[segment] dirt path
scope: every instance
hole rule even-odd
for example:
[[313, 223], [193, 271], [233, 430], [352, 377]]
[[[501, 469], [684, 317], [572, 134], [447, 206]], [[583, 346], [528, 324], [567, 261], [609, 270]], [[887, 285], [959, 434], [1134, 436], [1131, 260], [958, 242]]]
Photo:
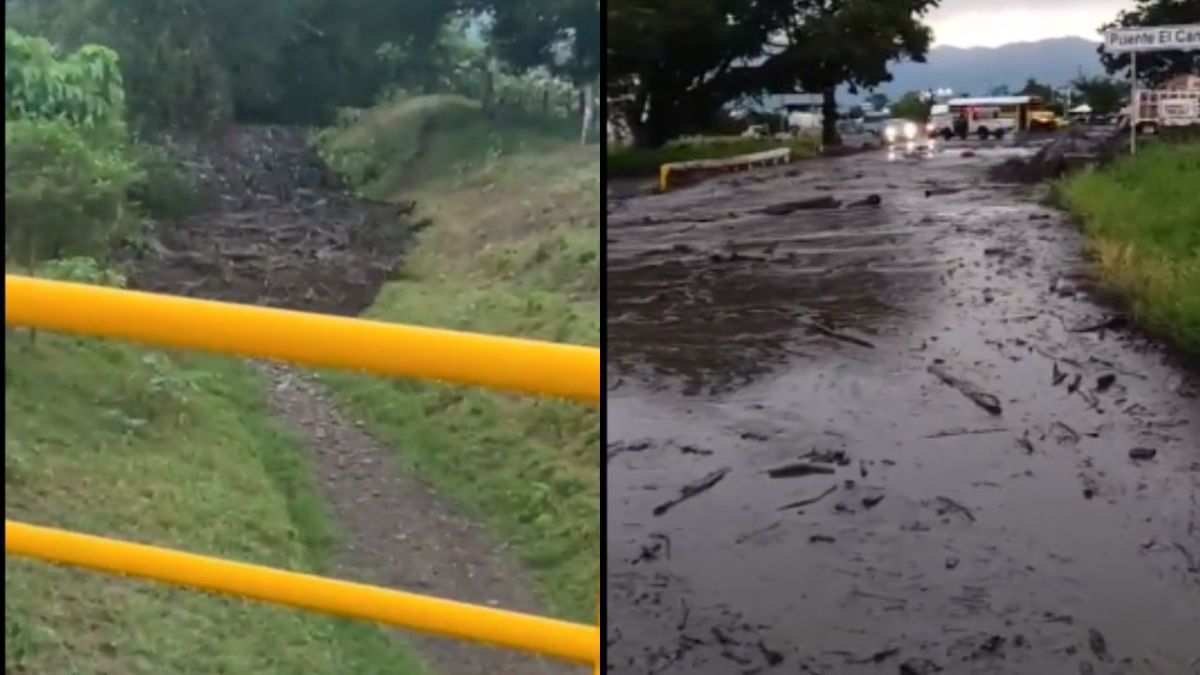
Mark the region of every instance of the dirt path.
[[[342, 547], [337, 576], [415, 592], [519, 611], [538, 612], [541, 608], [531, 592], [532, 583], [490, 532], [453, 511], [431, 488], [398, 470], [388, 450], [375, 443], [357, 424], [344, 419], [314, 376], [279, 366], [263, 366], [271, 378], [270, 406], [304, 441], [312, 455], [325, 498], [342, 530]], [[567, 674], [585, 670], [516, 652], [421, 635], [408, 634], [439, 675]]]
[[[344, 315], [357, 314], [368, 306], [387, 277], [398, 267], [416, 224], [405, 222], [405, 209], [387, 205], [364, 203], [347, 195], [306, 147], [303, 130], [268, 127], [242, 127], [225, 140], [196, 149], [193, 164], [208, 190], [211, 208], [179, 223], [161, 225], [153, 242], [128, 252], [133, 287], [168, 293]], [[474, 603], [539, 613], [531, 579], [501, 543], [421, 482], [399, 470], [389, 450], [374, 442], [359, 425], [343, 417], [319, 381], [308, 372], [275, 364], [257, 364], [270, 378], [269, 403], [283, 425], [299, 435], [309, 452], [327, 505], [339, 526], [339, 576]], [[586, 670], [506, 650], [420, 635], [409, 636], [439, 675], [569, 674]]]
[[608, 572], [609, 673], [675, 673], [970, 674], [1147, 673], [1175, 675], [1200, 671], [1200, 380], [1093, 302], [1079, 235], [1028, 188], [991, 183], [987, 168], [1029, 150], [993, 148], [965, 158], [958, 152], [888, 159], [883, 152], [718, 179], [674, 194], [625, 198], [608, 206]]

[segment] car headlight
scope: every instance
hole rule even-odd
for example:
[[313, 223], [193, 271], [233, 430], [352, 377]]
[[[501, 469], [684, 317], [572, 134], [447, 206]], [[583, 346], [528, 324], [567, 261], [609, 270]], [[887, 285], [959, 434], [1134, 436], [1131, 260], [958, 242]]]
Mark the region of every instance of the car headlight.
[[904, 134], [906, 138], [910, 140], [915, 139], [917, 135], [918, 129], [916, 124], [912, 122], [907, 122], [904, 126]]
[[926, 131], [932, 133], [935, 129], [935, 124], [931, 122], [926, 124]]
[[885, 130], [885, 136], [888, 141], [895, 141], [897, 134], [896, 128], [892, 126], [888, 126]]

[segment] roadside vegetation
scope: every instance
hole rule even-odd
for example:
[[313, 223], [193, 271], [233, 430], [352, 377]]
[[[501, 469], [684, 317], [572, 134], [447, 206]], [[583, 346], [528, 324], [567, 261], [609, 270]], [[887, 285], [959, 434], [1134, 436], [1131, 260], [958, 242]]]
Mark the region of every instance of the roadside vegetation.
[[1200, 190], [1200, 144], [1193, 143], [1185, 145], [1158, 144], [1145, 147], [1136, 156], [1123, 158], [1106, 169], [1074, 176], [1059, 186], [1058, 192], [1067, 207], [1080, 218], [1089, 236], [1107, 285], [1128, 302], [1135, 316], [1151, 330], [1167, 336], [1191, 354], [1200, 356]]
[[722, 159], [780, 148], [791, 148], [794, 159], [816, 155], [818, 145], [816, 137], [809, 135], [802, 135], [797, 137], [785, 140], [770, 138], [747, 138], [736, 136], [712, 136], [679, 138], [657, 148], [615, 147], [607, 150], [606, 174], [612, 177], [630, 177], [656, 175], [662, 164], [676, 162], [709, 159]]
[[[376, 309], [404, 320], [424, 302], [429, 323], [595, 343], [599, 337], [598, 150], [581, 148], [582, 114], [593, 102], [599, 49], [599, 9], [590, 2], [546, 2], [408, 3], [274, 0], [258, 3], [211, 2], [200, 15], [184, 0], [51, 0], [10, 6], [6, 32], [6, 272], [119, 286], [126, 282], [118, 251], [153, 243], [156, 229], [203, 206], [193, 166], [172, 141], [210, 138], [242, 123], [334, 125], [338, 110], [357, 105], [370, 125], [416, 132], [405, 141], [343, 118], [341, 130], [368, 129], [393, 143], [370, 162], [332, 152], [365, 193], [390, 186], [396, 199], [422, 198], [448, 222], [471, 204], [479, 218], [427, 233], [461, 248], [417, 255], [412, 270], [459, 270], [459, 276], [429, 272], [427, 291], [389, 290]], [[301, 443], [276, 427], [264, 405], [265, 380], [245, 362], [19, 329], [6, 330], [6, 514], [10, 518], [292, 569], [328, 572], [339, 534], [322, 502]], [[6, 673], [332, 673], [355, 675], [427, 672], [405, 642], [379, 627], [18, 559], [6, 559]], [[486, 519], [522, 536], [520, 551], [546, 571], [547, 594], [574, 616], [591, 619], [598, 547], [598, 419], [594, 410], [463, 392], [462, 399], [491, 418], [453, 408], [444, 389], [388, 384], [403, 393], [386, 412], [409, 405], [426, 417], [447, 406], [446, 419], [392, 436], [412, 440], [425, 433], [431, 446], [406, 449], [448, 462], [438, 442], [466, 448], [462, 467], [441, 466], [442, 485], [465, 505], [478, 493], [488, 496], [479, 509], [507, 509]], [[434, 111], [413, 127], [370, 117], [412, 99]], [[508, 196], [542, 186], [537, 205], [481, 192], [488, 185]], [[493, 242], [485, 264], [476, 264], [477, 239]], [[481, 11], [494, 17], [487, 27], [474, 20]]]
[[[597, 346], [600, 333], [600, 220], [599, 148], [594, 145], [583, 147], [552, 128], [516, 119], [497, 124], [487, 119], [476, 104], [458, 98], [418, 98], [396, 100], [354, 116], [354, 121], [322, 133], [318, 143], [330, 166], [342, 167], [368, 197], [394, 201], [413, 200], [432, 223], [406, 261], [404, 279], [386, 285], [367, 315], [393, 321]], [[595, 406], [492, 393], [472, 388], [390, 380], [355, 374], [329, 373], [324, 376], [345, 406], [395, 451], [403, 466], [424, 478], [502, 536], [536, 575], [543, 597], [555, 615], [593, 622], [599, 557], [600, 419]], [[414, 168], [397, 157], [436, 155], [436, 162]]]

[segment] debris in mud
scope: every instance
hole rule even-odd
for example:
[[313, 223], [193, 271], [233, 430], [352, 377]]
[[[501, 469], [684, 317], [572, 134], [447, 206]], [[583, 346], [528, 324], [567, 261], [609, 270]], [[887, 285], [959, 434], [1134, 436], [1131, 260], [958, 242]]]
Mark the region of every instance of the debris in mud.
[[950, 511], [958, 512], [970, 521], [974, 522], [976, 519], [972, 510], [960, 503], [948, 497], [942, 496], [935, 497], [946, 508], [939, 510], [939, 515], [943, 515]]
[[910, 658], [901, 664], [899, 670], [900, 675], [929, 675], [943, 671], [941, 666], [930, 660], [925, 658]]
[[839, 332], [825, 325], [815, 322], [809, 322], [808, 327], [809, 333], [816, 333], [841, 341], [872, 349], [875, 348], [875, 345], [861, 338]]
[[1078, 444], [1081, 440], [1081, 434], [1065, 423], [1057, 420], [1051, 424], [1051, 429], [1059, 429], [1062, 433], [1056, 435], [1056, 441], [1062, 444], [1069, 444], [1073, 445]]
[[1103, 634], [1095, 628], [1091, 628], [1088, 632], [1088, 641], [1089, 647], [1094, 655], [1101, 661], [1111, 661], [1111, 656], [1108, 651], [1107, 642]]
[[777, 216], [788, 215], [798, 210], [821, 209], [835, 209], [841, 207], [841, 202], [832, 196], [823, 196], [808, 199], [783, 202], [762, 208], [760, 212], [764, 214]]
[[830, 487], [821, 493], [813, 497], [801, 500], [784, 505], [779, 508], [779, 510], [786, 510], [805, 507], [818, 502], [833, 493], [837, 490], [837, 486], [835, 485]]
[[621, 454], [631, 452], [640, 452], [649, 448], [651, 444], [647, 441], [637, 441], [639, 442], [621, 443], [612, 443], [607, 445], [606, 461], [610, 461], [615, 457]]
[[945, 568], [948, 570], [952, 570], [957, 568], [960, 563], [960, 559], [954, 556], [946, 557], [945, 564]]
[[1186, 547], [1182, 543], [1176, 542], [1172, 542], [1173, 546], [1184, 556], [1186, 564], [1186, 572], [1200, 574], [1200, 556], [1195, 555]]
[[992, 656], [999, 655], [1007, 641], [1006, 638], [1000, 635], [992, 635], [982, 644], [978, 648], [976, 654], [984, 654]]
[[1107, 330], [1120, 330], [1128, 327], [1129, 324], [1128, 317], [1124, 315], [1113, 315], [1096, 322], [1086, 324], [1068, 329], [1071, 333], [1082, 333], [1097, 332]]
[[827, 535], [811, 535], [809, 538], [810, 543], [834, 543], [837, 541], [834, 537]]
[[1004, 432], [1009, 430], [1005, 427], [991, 427], [993, 428], [973, 429], [969, 429], [961, 428], [946, 430], [927, 435], [926, 438], [931, 439], [937, 439], [955, 437], [967, 435], [980, 435]]
[[740, 434], [740, 438], [744, 440], [750, 440], [763, 442], [769, 440], [769, 436], [762, 434], [754, 432], [747, 431]]
[[681, 489], [679, 497], [659, 505], [653, 509], [653, 515], [660, 516], [681, 503], [698, 495], [712, 488], [718, 483], [730, 472], [730, 468], [726, 467], [711, 472], [696, 482], [686, 485]]
[[767, 475], [772, 478], [792, 478], [813, 475], [829, 475], [835, 472], [834, 468], [820, 464], [805, 462], [797, 462], [766, 470]]
[[879, 206], [882, 202], [882, 198], [876, 194], [871, 194], [863, 199], [849, 204], [848, 207]]
[[1116, 375], [1111, 373], [1100, 375], [1097, 379], [1095, 390], [1102, 393], [1111, 388], [1116, 381]]
[[681, 453], [704, 456], [710, 456], [714, 454], [714, 451], [690, 445], [685, 445], [680, 448]]
[[1157, 450], [1153, 448], [1143, 447], [1135, 447], [1128, 452], [1130, 459], [1137, 461], [1148, 461], [1154, 459], [1157, 453]]
[[962, 191], [962, 188], [942, 187], [937, 187], [939, 188], [926, 189], [923, 195], [927, 198], [935, 196], [943, 196], [956, 194]]
[[928, 371], [937, 377], [944, 383], [956, 389], [975, 404], [994, 416], [1002, 415], [1002, 407], [997, 397], [984, 391], [976, 385], [966, 380], [949, 373], [946, 369], [937, 364], [933, 364], [928, 367]]
[[880, 494], [876, 495], [863, 497], [861, 501], [863, 507], [868, 510], [873, 508], [883, 500], [885, 495]]
[[850, 464], [851, 460], [845, 450], [820, 450], [814, 449], [800, 456], [800, 459], [808, 459], [814, 462], [829, 464], [836, 464], [840, 466], [846, 466]]
[[670, 560], [671, 554], [671, 540], [667, 535], [660, 533], [651, 533], [648, 537], [649, 543], [641, 545], [641, 549], [638, 555], [629, 561], [630, 565], [656, 561], [660, 558]]
[[1034, 454], [1037, 450], [1028, 436], [1029, 433], [1027, 429], [1024, 436], [1017, 438], [1017, 445], [1029, 454]]
[[735, 540], [735, 544], [741, 544], [746, 542], [759, 536], [775, 530], [783, 523], [778, 521], [769, 525], [750, 532], [739, 536]]

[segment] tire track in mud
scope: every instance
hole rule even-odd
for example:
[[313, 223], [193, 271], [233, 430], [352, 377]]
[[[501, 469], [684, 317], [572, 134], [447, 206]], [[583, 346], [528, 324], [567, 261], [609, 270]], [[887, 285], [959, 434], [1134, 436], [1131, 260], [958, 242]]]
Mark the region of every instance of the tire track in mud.
[[[158, 224], [151, 242], [124, 251], [133, 287], [158, 292], [341, 315], [355, 315], [368, 307], [384, 282], [399, 268], [404, 251], [416, 230], [425, 225], [408, 219], [411, 207], [366, 202], [349, 195], [308, 147], [304, 130], [274, 127], [239, 127], [226, 138], [191, 149], [191, 163], [207, 193], [209, 208], [179, 222]], [[256, 363], [269, 382], [267, 401], [283, 426], [296, 434], [308, 450], [325, 503], [339, 526], [337, 576], [440, 597], [540, 614], [530, 577], [489, 531], [468, 519], [421, 481], [400, 471], [390, 451], [369, 437], [360, 423], [346, 418], [314, 375], [282, 364]], [[584, 669], [512, 651], [405, 632], [439, 675], [566, 674]]]
[[[996, 149], [961, 158], [957, 151], [885, 161], [881, 154], [820, 161], [712, 182], [663, 196], [629, 198], [610, 210], [608, 234], [608, 467], [609, 673], [808, 673], [1034, 673], [1185, 673], [1195, 666], [1194, 636], [1200, 629], [1200, 576], [1192, 562], [1200, 548], [1200, 384], [1158, 346], [1108, 318], [1112, 310], [1095, 302], [1080, 237], [1059, 214], [1039, 205], [1031, 188], [991, 183], [986, 169], [1021, 151]], [[720, 482], [657, 517], [653, 508], [719, 468], [730, 470]], [[844, 205], [766, 216], [764, 207], [833, 195]], [[772, 478], [765, 472], [801, 461], [824, 468], [791, 478]], [[1156, 449], [1153, 460], [1133, 459], [1134, 448]], [[881, 197], [878, 206], [849, 207], [871, 194]]]

